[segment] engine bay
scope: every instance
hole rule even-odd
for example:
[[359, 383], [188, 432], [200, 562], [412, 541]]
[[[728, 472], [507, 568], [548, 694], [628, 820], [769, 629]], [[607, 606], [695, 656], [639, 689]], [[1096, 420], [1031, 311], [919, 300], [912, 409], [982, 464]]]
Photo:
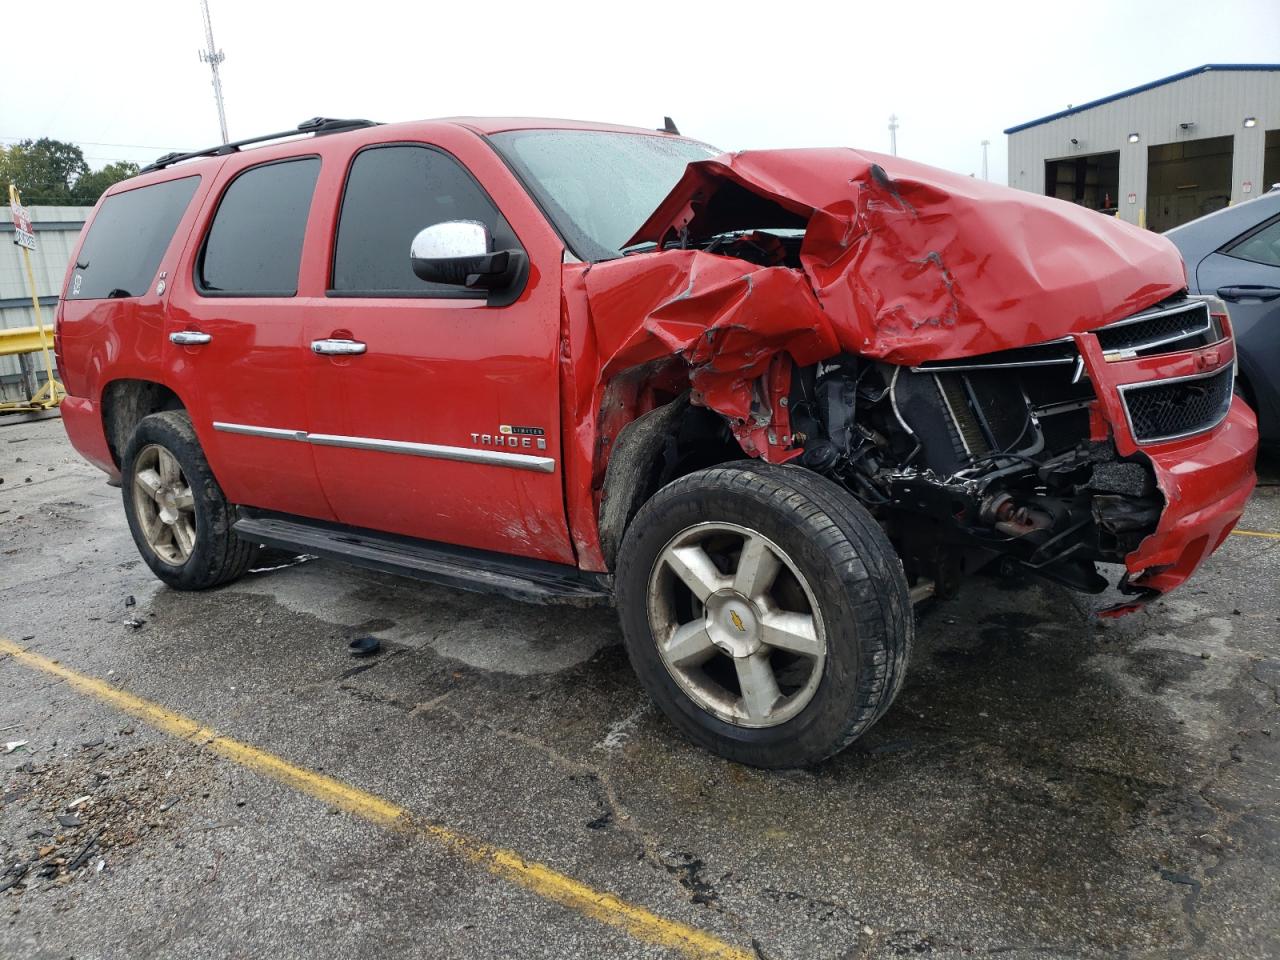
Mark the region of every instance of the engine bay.
[[798, 462], [842, 484], [879, 518], [902, 555], [910, 584], [930, 583], [939, 595], [953, 593], [961, 576], [998, 561], [1093, 594], [1105, 590], [1109, 582], [1096, 571], [1095, 562], [1119, 563], [1156, 529], [1163, 505], [1151, 468], [1139, 458], [1121, 460], [1110, 441], [1090, 441], [1089, 407], [1094, 393], [1070, 339], [966, 360], [905, 367], [845, 355], [797, 372], [789, 400], [795, 442], [804, 448]]

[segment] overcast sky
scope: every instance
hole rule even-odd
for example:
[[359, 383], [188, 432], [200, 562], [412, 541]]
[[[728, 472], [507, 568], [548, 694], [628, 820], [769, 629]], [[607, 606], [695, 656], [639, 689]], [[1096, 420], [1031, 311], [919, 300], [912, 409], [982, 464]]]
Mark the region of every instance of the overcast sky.
[[[1010, 2], [734, 2], [457, 2], [370, 0], [348, 3], [210, 0], [216, 44], [227, 53], [222, 77], [231, 139], [289, 128], [312, 115], [398, 120], [464, 114], [569, 117], [657, 127], [669, 113], [683, 132], [726, 149], [847, 145], [888, 152], [888, 115], [900, 117], [899, 154], [963, 173], [981, 173], [981, 140], [991, 140], [990, 178], [1006, 181], [1006, 127], [1211, 61], [1280, 63], [1280, 0], [1072, 0], [1060, 3]], [[167, 150], [206, 147], [219, 139], [209, 68], [196, 57], [204, 42], [199, 0], [48, 1], [5, 4], [6, 70], [0, 89], [0, 143], [44, 136], [79, 142], [95, 168], [115, 158], [146, 163]]]

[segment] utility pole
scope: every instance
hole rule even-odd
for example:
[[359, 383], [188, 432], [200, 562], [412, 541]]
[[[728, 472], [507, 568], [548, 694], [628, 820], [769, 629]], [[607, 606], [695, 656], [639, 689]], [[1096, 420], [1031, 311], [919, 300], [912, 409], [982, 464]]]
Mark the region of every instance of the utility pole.
[[896, 114], [891, 114], [888, 127], [890, 135], [891, 145], [891, 154], [896, 157], [897, 154], [896, 133], [899, 125]]
[[984, 181], [989, 180], [988, 171], [988, 149], [990, 141], [985, 139], [981, 141], [982, 151], [982, 176]]
[[201, 0], [201, 4], [207, 49], [199, 52], [200, 61], [209, 63], [212, 74], [212, 84], [214, 91], [218, 114], [222, 143], [226, 144], [229, 140], [219, 70], [219, 65], [226, 59], [223, 51], [215, 47], [208, 4], [208, 0]]

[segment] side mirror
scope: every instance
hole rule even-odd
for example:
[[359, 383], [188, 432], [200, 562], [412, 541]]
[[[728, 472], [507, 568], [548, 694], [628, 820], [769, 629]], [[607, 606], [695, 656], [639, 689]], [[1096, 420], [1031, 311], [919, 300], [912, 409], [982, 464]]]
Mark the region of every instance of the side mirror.
[[477, 221], [459, 220], [438, 223], [421, 230], [411, 244], [410, 256], [413, 272], [421, 279], [428, 282], [463, 286], [474, 289], [496, 290], [508, 286], [516, 275], [522, 254], [517, 251], [491, 251], [492, 241], [487, 225]]

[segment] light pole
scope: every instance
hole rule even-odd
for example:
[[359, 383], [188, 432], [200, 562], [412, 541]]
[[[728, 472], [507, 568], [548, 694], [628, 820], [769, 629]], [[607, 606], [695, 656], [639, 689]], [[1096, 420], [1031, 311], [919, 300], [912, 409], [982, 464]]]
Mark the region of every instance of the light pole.
[[990, 141], [985, 139], [981, 141], [982, 151], [982, 174], [984, 181], [989, 180], [988, 171], [988, 149]]
[[899, 125], [896, 114], [890, 114], [888, 129], [890, 134], [891, 146], [891, 154], [896, 157], [897, 153], [896, 134]]

